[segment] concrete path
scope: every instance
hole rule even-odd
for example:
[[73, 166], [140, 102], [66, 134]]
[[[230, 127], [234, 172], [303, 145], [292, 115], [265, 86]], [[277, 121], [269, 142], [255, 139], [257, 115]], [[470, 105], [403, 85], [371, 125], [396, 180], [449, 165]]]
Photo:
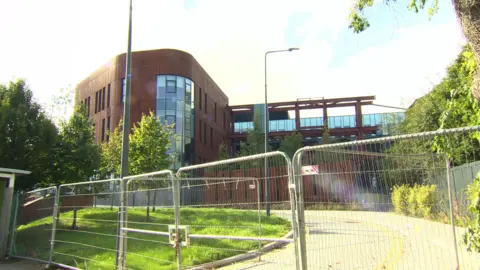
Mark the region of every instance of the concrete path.
[[0, 269], [5, 270], [37, 270], [44, 269], [44, 265], [30, 261], [24, 260], [9, 259], [11, 260], [8, 260], [0, 261]]
[[[456, 264], [452, 226], [416, 218], [402, 216], [391, 213], [368, 212], [328, 211], [306, 211], [308, 269], [431, 269], [455, 269]], [[261, 261], [255, 260], [238, 264], [223, 268], [227, 270], [236, 269], [295, 269], [294, 252], [293, 243], [283, 248], [263, 256]], [[460, 269], [480, 270], [480, 258], [479, 254], [467, 252], [462, 244], [457, 244], [459, 259]], [[464, 229], [457, 227], [457, 243], [460, 242]], [[284, 211], [274, 211], [276, 215], [288, 217], [288, 213]]]

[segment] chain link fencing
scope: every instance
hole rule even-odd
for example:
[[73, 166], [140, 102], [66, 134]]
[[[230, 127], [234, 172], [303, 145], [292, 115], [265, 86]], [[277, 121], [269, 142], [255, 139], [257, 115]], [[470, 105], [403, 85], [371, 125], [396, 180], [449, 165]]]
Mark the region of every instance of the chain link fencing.
[[[273, 264], [276, 268], [281, 267], [291, 269], [295, 269], [297, 265], [297, 250], [294, 243], [296, 238], [296, 223], [294, 193], [289, 189], [293, 183], [290, 160], [284, 153], [278, 152], [256, 155], [197, 165], [182, 168], [178, 171], [176, 180], [179, 186], [180, 214], [180, 224], [186, 236], [182, 245], [181, 254], [182, 258], [181, 263], [183, 268], [208, 269], [217, 268], [222, 266], [247, 260], [253, 260], [258, 264]], [[280, 247], [283, 255], [279, 253], [266, 253]]]
[[75, 268], [84, 269], [110, 269], [115, 268], [118, 222], [118, 210], [120, 202], [120, 179], [109, 179], [105, 180], [91, 181], [60, 185], [58, 190], [57, 199], [58, 210], [55, 217], [56, 221], [50, 230], [53, 230], [52, 239], [53, 248], [52, 257], [53, 262]]
[[57, 191], [56, 187], [38, 189], [28, 192], [15, 194], [12, 206], [12, 222], [10, 227], [14, 231], [10, 233], [9, 246], [9, 255], [13, 257], [33, 259], [42, 262], [49, 263], [51, 251], [51, 230], [54, 214], [55, 198]]
[[298, 197], [299, 235], [303, 269], [480, 269], [480, 254], [467, 251], [467, 247], [462, 244], [462, 238], [472, 218], [468, 210], [470, 202], [466, 189], [477, 174], [480, 150], [478, 140], [480, 126], [390, 137], [301, 148], [294, 157], [294, 170], [297, 188], [300, 193]]

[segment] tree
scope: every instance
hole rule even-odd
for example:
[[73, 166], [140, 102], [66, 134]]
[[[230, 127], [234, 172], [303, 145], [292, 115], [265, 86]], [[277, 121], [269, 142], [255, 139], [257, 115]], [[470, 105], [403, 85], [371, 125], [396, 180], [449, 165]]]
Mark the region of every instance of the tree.
[[224, 160], [229, 158], [229, 155], [227, 145], [223, 142], [222, 142], [219, 147], [218, 154], [218, 160]]
[[[480, 28], [477, 23], [480, 19], [480, 0], [454, 0], [452, 1], [457, 17], [459, 19], [462, 29], [471, 46], [476, 58], [475, 73], [474, 79], [471, 90], [474, 96], [478, 101], [480, 98], [480, 74], [478, 71], [478, 65], [480, 62]], [[349, 17], [349, 28], [352, 28], [355, 33], [359, 33], [366, 30], [370, 25], [367, 18], [363, 15], [363, 11], [367, 8], [373, 6], [374, 0], [356, 0], [356, 3]], [[428, 10], [429, 16], [433, 16], [438, 10], [438, 0], [410, 0], [408, 7], [411, 11], [418, 12], [425, 9], [427, 2], [430, 3]], [[388, 4], [398, 1], [394, 0], [386, 0], [385, 3]]]
[[265, 136], [264, 129], [262, 126], [261, 115], [257, 112], [255, 112], [254, 117], [254, 122], [253, 120], [254, 128], [248, 131], [245, 142], [241, 142], [240, 147], [240, 151], [239, 156], [247, 156], [262, 153], [265, 151]]
[[[86, 181], [98, 173], [101, 155], [99, 146], [96, 144], [92, 123], [87, 116], [84, 108], [76, 107], [74, 113], [67, 122], [60, 122], [60, 129], [59, 138], [56, 149], [57, 161], [56, 165], [59, 177], [55, 184], [58, 185], [66, 183], [73, 183]], [[76, 222], [77, 210], [74, 199], [74, 217], [72, 223], [72, 229], [76, 229]], [[75, 187], [74, 192], [86, 192], [85, 188]]]
[[123, 120], [120, 120], [119, 125], [115, 128], [113, 133], [107, 132], [109, 138], [108, 142], [102, 143], [101, 148], [101, 169], [100, 169], [103, 179], [111, 174], [120, 175], [121, 153], [122, 148]]
[[40, 185], [46, 185], [54, 181], [55, 173], [51, 163], [54, 158], [54, 149], [57, 139], [57, 129], [53, 123], [46, 115], [39, 104], [34, 101], [32, 92], [26, 85], [25, 81], [20, 79], [7, 85], [0, 85], [0, 163], [2, 167], [7, 167], [31, 171], [31, 174], [22, 177], [22, 181], [18, 181], [15, 186], [16, 189], [25, 190], [32, 189]]
[[297, 132], [293, 132], [291, 135], [287, 136], [281, 141], [279, 150], [286, 153], [292, 159], [295, 153], [295, 152], [303, 146], [302, 140], [302, 136], [301, 134]]
[[[141, 121], [134, 125], [129, 136], [130, 145], [129, 158], [129, 175], [135, 175], [168, 169], [173, 159], [167, 154], [172, 142], [176, 139], [173, 133], [174, 125], [168, 125], [161, 123], [160, 119], [152, 112], [147, 115], [142, 115]], [[122, 144], [122, 130], [123, 122], [120, 120], [120, 124], [110, 136], [109, 142], [102, 145], [102, 170], [105, 175], [112, 173], [120, 175], [120, 159]], [[145, 179], [140, 180], [132, 183], [134, 185], [142, 189], [147, 188], [147, 220], [149, 220], [150, 206], [150, 184], [145, 183]], [[155, 206], [156, 196], [156, 192], [154, 192], [153, 203]]]
[[[170, 148], [171, 142], [176, 140], [173, 131], [174, 125], [168, 125], [162, 124], [160, 118], [155, 116], [156, 115], [152, 112], [148, 115], [142, 115], [141, 121], [134, 125], [130, 139], [130, 144], [131, 148], [130, 155], [130, 171], [134, 174], [138, 174], [147, 173], [169, 168], [170, 164], [172, 163], [172, 159], [167, 153]], [[150, 207], [150, 193], [149, 184], [142, 186], [147, 188], [147, 221], [149, 221]], [[153, 204], [155, 205], [156, 197], [156, 189], [154, 192]]]

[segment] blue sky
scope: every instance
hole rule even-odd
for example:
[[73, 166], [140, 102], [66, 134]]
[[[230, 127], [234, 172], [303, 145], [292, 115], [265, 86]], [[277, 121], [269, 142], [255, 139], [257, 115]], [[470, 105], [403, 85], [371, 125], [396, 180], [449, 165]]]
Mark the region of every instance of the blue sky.
[[[298, 52], [268, 55], [268, 71], [269, 101], [282, 101], [311, 97], [332, 97], [376, 95], [378, 103], [396, 106], [406, 106], [430, 90], [444, 75], [445, 69], [458, 54], [464, 42], [450, 1], [440, 0], [440, 12], [429, 21], [426, 11], [416, 14], [407, 10], [408, 0], [399, 0], [396, 4], [388, 6], [379, 1], [367, 11], [372, 27], [362, 34], [354, 34], [348, 27], [347, 17], [353, 0], [322, 1], [314, 0], [245, 0], [241, 1], [219, 0], [190, 0], [180, 1], [158, 0], [134, 0], [133, 50], [164, 48], [176, 48], [191, 53], [230, 98], [230, 105], [263, 102], [264, 55], [266, 51], [294, 47], [301, 48]], [[0, 43], [0, 83], [16, 77], [25, 77], [41, 103], [51, 103], [51, 96], [63, 87], [74, 85], [113, 56], [126, 50], [128, 0], [42, 0], [0, 1], [0, 33], [8, 42]], [[370, 112], [386, 110], [372, 107], [364, 110]], [[338, 110], [335, 114], [353, 113]]]

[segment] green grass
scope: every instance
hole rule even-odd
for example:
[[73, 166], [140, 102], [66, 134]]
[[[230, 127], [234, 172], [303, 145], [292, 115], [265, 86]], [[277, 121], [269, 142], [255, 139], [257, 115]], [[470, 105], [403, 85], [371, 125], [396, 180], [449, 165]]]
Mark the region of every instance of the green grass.
[[[117, 210], [95, 208], [79, 210], [77, 216], [77, 230], [70, 230], [73, 217], [73, 211], [63, 213], [60, 217], [60, 221], [57, 227], [54, 260], [55, 262], [86, 269], [112, 269], [115, 262], [116, 228]], [[190, 233], [195, 234], [248, 236], [259, 236], [259, 230], [258, 215], [257, 211], [210, 208], [186, 208], [181, 210], [181, 225], [190, 225]], [[127, 267], [134, 269], [176, 269], [175, 258], [175, 251], [168, 242], [168, 237], [149, 235], [137, 233], [128, 233]], [[182, 266], [189, 266], [218, 260], [243, 253], [258, 248], [258, 242], [203, 239], [191, 239], [191, 246], [182, 248]], [[52, 218], [47, 217], [19, 227], [16, 237], [16, 254], [48, 260], [49, 246]], [[146, 223], [146, 210], [138, 209], [129, 209], [128, 216], [128, 227], [147, 230], [168, 231], [168, 224], [174, 224], [173, 209], [161, 209], [151, 214], [150, 221]], [[290, 229], [289, 222], [281, 218], [272, 216], [268, 219], [262, 211], [262, 217], [261, 235], [265, 237], [283, 237]], [[73, 242], [78, 244], [64, 243]]]

